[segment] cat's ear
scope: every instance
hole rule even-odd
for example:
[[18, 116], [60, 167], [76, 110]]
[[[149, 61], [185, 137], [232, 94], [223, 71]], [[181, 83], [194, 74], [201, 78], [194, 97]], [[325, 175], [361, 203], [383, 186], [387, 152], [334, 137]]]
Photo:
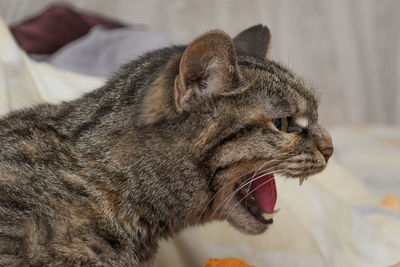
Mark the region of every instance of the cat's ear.
[[239, 74], [235, 47], [232, 39], [224, 31], [215, 30], [204, 34], [192, 41], [186, 49], [181, 59], [179, 69], [179, 73], [176, 77], [175, 82], [175, 102], [178, 112], [185, 110], [189, 110], [196, 98], [196, 95], [207, 96], [215, 96], [223, 93], [229, 89], [231, 84], [239, 80]]
[[269, 49], [271, 37], [269, 29], [265, 26], [260, 24], [249, 28], [243, 31], [237, 35], [234, 39], [235, 46], [239, 55], [244, 55], [263, 59], [267, 56]]

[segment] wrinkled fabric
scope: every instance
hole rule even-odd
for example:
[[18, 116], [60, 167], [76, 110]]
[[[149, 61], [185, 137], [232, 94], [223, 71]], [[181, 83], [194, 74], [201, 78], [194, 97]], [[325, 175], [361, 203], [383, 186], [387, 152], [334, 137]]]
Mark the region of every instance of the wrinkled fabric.
[[102, 85], [104, 81], [102, 79], [85, 76], [65, 71], [57, 70], [49, 65], [44, 63], [38, 63], [29, 59], [27, 55], [20, 49], [11, 35], [7, 27], [0, 18], [0, 115], [4, 114], [11, 111], [44, 102], [55, 103], [65, 100], [71, 100], [86, 92], [90, 91]]
[[28, 19], [17, 25], [11, 27], [11, 31], [20, 47], [24, 49], [27, 53], [42, 54], [52, 54], [66, 44], [79, 38], [89, 32], [92, 27], [96, 25], [101, 25], [106, 28], [110, 29], [123, 26], [122, 23], [100, 17], [82, 12], [78, 12], [65, 5], [56, 5], [51, 7], [50, 7], [42, 13], [32, 18]]
[[101, 26], [96, 26], [85, 36], [77, 40], [70, 43], [62, 48], [50, 57], [45, 60], [55, 67], [66, 70], [73, 71], [78, 73], [96, 76], [108, 77], [119, 69], [121, 65], [136, 59], [145, 53], [162, 47], [169, 46], [169, 42], [162, 35], [143, 29], [128, 28], [108, 29]]

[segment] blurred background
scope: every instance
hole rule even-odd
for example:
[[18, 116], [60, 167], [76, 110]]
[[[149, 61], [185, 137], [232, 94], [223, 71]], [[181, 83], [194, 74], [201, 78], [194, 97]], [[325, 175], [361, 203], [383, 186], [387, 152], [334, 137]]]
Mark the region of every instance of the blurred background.
[[[200, 1], [174, 0], [153, 0], [139, 1], [117, 0], [109, 1], [87, 0], [78, 1], [68, 0], [62, 2], [70, 4], [81, 10], [103, 15], [129, 25], [142, 25], [162, 35], [172, 44], [185, 44], [199, 34], [211, 29], [221, 29], [233, 35], [250, 26], [261, 23], [267, 25], [272, 33], [272, 47], [270, 57], [294, 70], [311, 83], [321, 96], [320, 116], [323, 123], [331, 125], [357, 123], [374, 123], [400, 126], [400, 0], [329, 0], [325, 1], [303, 0], [292, 1], [256, 0], [237, 1], [225, 0], [204, 0]], [[14, 25], [29, 17], [39, 14], [50, 4], [61, 2], [52, 0], [0, 0], [0, 14], [8, 25]]]
[[255, 24], [265, 24], [271, 29], [272, 41], [269, 57], [291, 69], [310, 83], [320, 97], [320, 123], [327, 127], [332, 135], [335, 151], [325, 171], [309, 180], [300, 189], [296, 182], [277, 178], [279, 215], [274, 218], [274, 225], [266, 234], [256, 237], [242, 235], [222, 222], [184, 231], [172, 240], [163, 242], [155, 266], [200, 266], [210, 257], [237, 257], [257, 267], [330, 266], [387, 266], [400, 261], [400, 12], [400, 0], [248, 0], [244, 1], [222, 0], [111, 0], [63, 0], [0, 0], [0, 115], [16, 109], [43, 102], [57, 102], [71, 99], [100, 86], [122, 64], [137, 58], [145, 52], [173, 44], [186, 44], [203, 32], [214, 29], [222, 29], [232, 36]]

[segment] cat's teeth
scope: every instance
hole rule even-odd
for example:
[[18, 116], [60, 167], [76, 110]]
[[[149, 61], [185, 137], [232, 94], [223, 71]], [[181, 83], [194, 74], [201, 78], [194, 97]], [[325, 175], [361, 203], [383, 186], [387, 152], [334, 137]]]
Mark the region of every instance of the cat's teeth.
[[274, 213], [270, 214], [263, 214], [263, 218], [268, 221], [269, 220], [273, 218], [274, 217]]
[[279, 208], [275, 210], [274, 211], [274, 212], [270, 214], [266, 213], [265, 213], [262, 215], [265, 220], [269, 220], [273, 218], [280, 210], [280, 208]]
[[300, 177], [299, 180], [299, 185], [301, 186], [306, 178], [304, 177]]

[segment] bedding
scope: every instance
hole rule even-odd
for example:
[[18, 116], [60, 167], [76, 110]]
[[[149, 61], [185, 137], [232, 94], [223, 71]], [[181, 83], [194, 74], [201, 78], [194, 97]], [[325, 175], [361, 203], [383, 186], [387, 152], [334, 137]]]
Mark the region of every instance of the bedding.
[[108, 29], [101, 26], [96, 26], [90, 30], [88, 34], [68, 44], [45, 60], [45, 61], [58, 68], [89, 75], [104, 77], [110, 77], [112, 73], [116, 72], [121, 65], [129, 62], [137, 58], [147, 52], [170, 45], [169, 43], [161, 34], [155, 33], [145, 29], [133, 28], [128, 28]]
[[66, 44], [83, 36], [93, 27], [97, 25], [101, 25], [106, 28], [110, 29], [124, 26], [122, 23], [83, 12], [74, 10], [70, 7], [63, 4], [59, 4], [51, 6], [41, 13], [18, 24], [11, 27], [11, 31], [18, 44], [28, 53], [39, 54], [51, 54], [53, 53]]
[[[164, 241], [161, 245], [155, 266], [201, 266], [210, 258], [235, 257], [257, 267], [272, 266], [292, 267], [297, 266], [364, 266], [387, 266], [400, 261], [400, 212], [382, 207], [382, 200], [386, 194], [393, 194], [399, 197], [400, 187], [400, 129], [387, 127], [369, 125], [365, 126], [336, 128], [331, 131], [336, 149], [334, 155], [325, 171], [309, 179], [300, 187], [298, 182], [277, 177], [278, 200], [277, 205], [280, 209], [271, 228], [264, 235], [254, 236], [247, 236], [236, 231], [224, 221], [186, 230], [173, 239]], [[75, 98], [100, 86], [105, 80], [98, 78], [56, 69], [48, 64], [31, 61], [12, 38], [6, 25], [0, 20], [0, 114], [39, 103], [48, 102], [54, 103]]]
[[10, 27], [11, 32], [19, 45], [33, 60], [47, 62], [57, 68], [94, 76], [109, 77], [118, 70], [121, 65], [135, 59], [149, 51], [170, 45], [166, 38], [139, 25], [129, 27], [113, 20], [75, 10], [63, 4], [59, 4], [50, 7], [41, 13], [16, 25]]

